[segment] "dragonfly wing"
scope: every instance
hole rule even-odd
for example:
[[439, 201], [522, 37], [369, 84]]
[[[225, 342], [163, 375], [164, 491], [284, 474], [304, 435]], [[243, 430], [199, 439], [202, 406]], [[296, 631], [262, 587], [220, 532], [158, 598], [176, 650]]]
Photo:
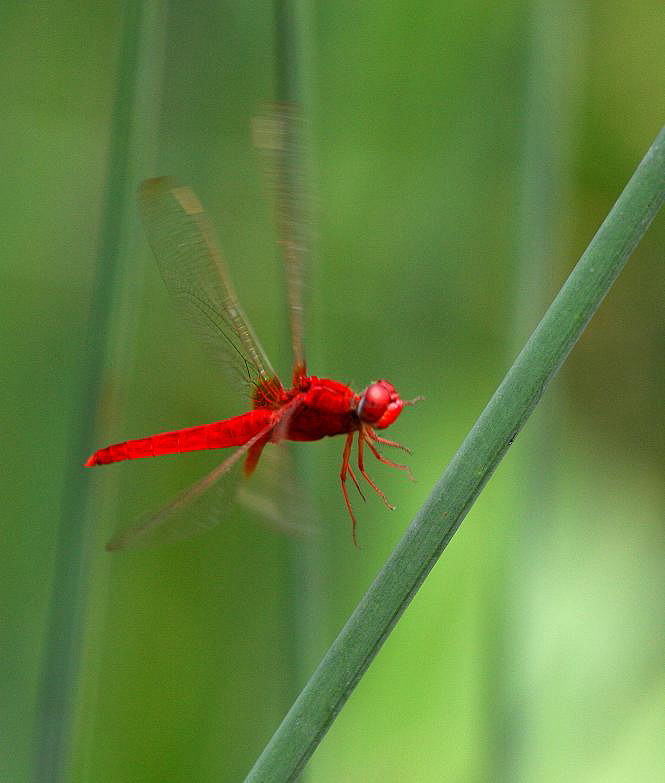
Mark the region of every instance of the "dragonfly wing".
[[261, 459], [261, 468], [251, 482], [239, 483], [236, 498], [243, 507], [257, 517], [257, 521], [280, 533], [291, 536], [302, 536], [311, 535], [317, 532], [316, 517], [311, 505], [307, 499], [301, 483], [296, 478], [295, 467], [290, 448], [284, 445], [279, 448], [266, 449]]
[[120, 532], [107, 543], [106, 548], [112, 550], [144, 547], [193, 537], [205, 532], [219, 523], [224, 515], [228, 501], [233, 498], [236, 474], [239, 470], [242, 457], [250, 450], [252, 446], [269, 433], [273, 426], [271, 424], [233, 452], [228, 458], [192, 486], [180, 493], [155, 513], [151, 513], [142, 517], [128, 528]]
[[269, 381], [277, 377], [239, 304], [224, 262], [211, 222], [193, 191], [169, 178], [148, 179], [141, 184], [138, 193], [139, 207], [145, 231], [167, 289], [184, 317], [201, 337], [227, 374], [244, 382]]
[[305, 365], [303, 335], [303, 273], [304, 261], [310, 239], [309, 216], [307, 206], [305, 169], [306, 159], [305, 130], [303, 117], [298, 107], [291, 104], [278, 104], [254, 120], [254, 144], [261, 153], [269, 188], [274, 202], [276, 229], [285, 271], [294, 367], [294, 376], [305, 374]]

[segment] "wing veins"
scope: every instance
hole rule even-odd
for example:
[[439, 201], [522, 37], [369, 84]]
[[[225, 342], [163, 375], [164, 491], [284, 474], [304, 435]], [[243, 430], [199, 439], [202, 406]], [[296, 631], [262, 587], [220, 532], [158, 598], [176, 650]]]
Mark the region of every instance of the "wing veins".
[[245, 382], [255, 373], [264, 381], [277, 377], [239, 304], [211, 223], [193, 191], [167, 178], [144, 181], [139, 190], [139, 203], [145, 229], [162, 277], [170, 294], [184, 316], [228, 374], [231, 370]]
[[[196, 304], [197, 308], [216, 332], [223, 340], [227, 341], [231, 348], [237, 353], [239, 358], [243, 361], [247, 372], [248, 380], [250, 375], [249, 371], [250, 363], [246, 356], [232, 338], [216, 320], [215, 317], [220, 315], [214, 306], [199, 296], [193, 291], [188, 291], [183, 288], [180, 292], [182, 296], [188, 297]], [[257, 374], [261, 375], [260, 369], [254, 362], [252, 365]]]
[[[187, 537], [208, 529], [218, 523], [219, 519], [210, 524], [203, 524], [200, 519], [194, 518], [192, 526], [186, 528], [184, 532], [170, 531], [167, 526], [170, 521], [177, 520], [176, 514], [187, 505], [198, 500], [209, 490], [214, 487], [245, 454], [250, 450], [252, 446], [269, 433], [279, 419], [277, 416], [275, 421], [266, 427], [233, 452], [211, 471], [192, 485], [179, 493], [157, 511], [143, 516], [126, 530], [120, 532], [107, 543], [106, 548], [111, 550], [145, 546], [155, 542], [149, 537], [161, 531], [166, 540], [174, 540]], [[172, 535], [168, 536], [169, 531]]]

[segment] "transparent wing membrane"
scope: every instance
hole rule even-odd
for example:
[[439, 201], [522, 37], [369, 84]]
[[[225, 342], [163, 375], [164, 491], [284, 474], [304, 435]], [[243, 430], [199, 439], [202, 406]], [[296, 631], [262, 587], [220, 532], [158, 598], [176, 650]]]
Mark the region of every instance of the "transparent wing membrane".
[[306, 157], [305, 130], [302, 115], [297, 106], [288, 104], [280, 104], [272, 106], [255, 119], [253, 127], [254, 142], [261, 155], [267, 181], [274, 204], [276, 229], [285, 271], [294, 367], [294, 375], [305, 372], [303, 329], [303, 266], [310, 239], [310, 217], [307, 210], [307, 203], [305, 169]]
[[233, 498], [237, 484], [235, 475], [240, 469], [241, 460], [253, 446], [270, 431], [272, 424], [230, 454], [224, 461], [196, 483], [180, 493], [156, 512], [146, 514], [111, 539], [105, 547], [109, 550], [139, 548], [194, 537], [207, 531], [222, 521], [229, 503]]
[[[169, 178], [147, 179], [139, 188], [138, 199], [143, 225], [162, 277], [177, 308], [229, 378], [254, 387], [251, 397], [254, 407], [279, 408], [279, 415], [264, 429], [230, 454], [220, 465], [154, 513], [146, 514], [111, 540], [106, 547], [111, 550], [142, 547], [199, 535], [224, 519], [227, 502], [236, 496], [236, 475], [245, 456], [250, 470], [258, 457], [266, 435], [273, 441], [282, 440], [298, 397], [283, 405], [283, 388], [239, 304], [210, 221], [193, 190]], [[276, 230], [285, 271], [294, 365], [294, 380], [305, 374], [303, 339], [303, 264], [309, 238], [304, 182], [304, 127], [298, 108], [279, 105], [258, 118], [254, 126], [255, 141], [263, 157], [268, 183], [275, 207]], [[268, 468], [251, 489], [242, 487], [241, 500], [273, 526], [289, 533], [303, 533], [303, 504], [291, 479], [284, 479], [289, 454], [275, 455], [273, 470]], [[267, 501], [263, 490], [274, 498]]]
[[268, 448], [264, 451], [259, 469], [250, 482], [241, 482], [238, 486], [237, 499], [241, 506], [257, 518], [257, 522], [289, 536], [304, 536], [316, 533], [316, 528], [312, 520], [316, 518], [313, 510], [307, 502], [302, 486], [295, 476], [295, 467], [290, 448], [285, 443], [276, 448]]
[[228, 376], [243, 382], [269, 381], [276, 377], [270, 364], [238, 302], [210, 221], [193, 191], [169, 178], [148, 179], [140, 185], [138, 194], [139, 208], [148, 240], [167, 288], [177, 307]]

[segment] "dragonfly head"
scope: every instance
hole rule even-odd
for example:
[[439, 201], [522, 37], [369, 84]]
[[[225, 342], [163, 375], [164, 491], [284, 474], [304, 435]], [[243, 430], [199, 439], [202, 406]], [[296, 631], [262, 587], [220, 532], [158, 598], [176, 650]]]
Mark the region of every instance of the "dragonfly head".
[[360, 420], [369, 424], [378, 429], [384, 429], [393, 423], [402, 411], [404, 404], [392, 384], [385, 380], [380, 380], [369, 385], [361, 395], [357, 408], [357, 414]]

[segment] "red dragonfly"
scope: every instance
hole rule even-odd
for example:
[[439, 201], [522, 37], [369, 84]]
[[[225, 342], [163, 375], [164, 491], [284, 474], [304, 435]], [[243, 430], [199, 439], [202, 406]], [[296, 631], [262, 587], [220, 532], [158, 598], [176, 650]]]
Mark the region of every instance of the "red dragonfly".
[[403, 401], [392, 384], [385, 380], [374, 381], [360, 395], [341, 382], [307, 374], [304, 356], [301, 296], [304, 232], [298, 209], [300, 185], [289, 171], [288, 148], [294, 118], [286, 112], [271, 119], [271, 156], [276, 160], [274, 176], [278, 210], [277, 225], [286, 273], [294, 365], [290, 389], [283, 385], [270, 364], [238, 302], [210, 222], [193, 190], [167, 178], [151, 179], [139, 186], [138, 200], [144, 228], [168, 291], [183, 316], [204, 339], [227, 373], [239, 377], [250, 390], [251, 411], [241, 415], [202, 425], [117, 443], [94, 452], [84, 464], [88, 467], [132, 459], [199, 450], [236, 447], [235, 451], [213, 471], [154, 514], [144, 517], [133, 527], [112, 539], [106, 548], [115, 549], [149, 544], [169, 530], [173, 519], [186, 512], [189, 534], [209, 526], [195, 508], [199, 499], [211, 491], [243, 456], [246, 477], [254, 471], [266, 444], [283, 440], [316, 441], [326, 436], [345, 435], [340, 476], [343, 498], [352, 522], [353, 543], [357, 546], [355, 517], [347, 492], [348, 475], [364, 500], [360, 484], [350, 460], [354, 438], [357, 434], [357, 467], [360, 475], [390, 509], [394, 507], [366, 472], [364, 461], [365, 445], [379, 462], [411, 473], [408, 467], [388, 460], [378, 452], [377, 443], [410, 451], [405, 447], [376, 433], [395, 422], [405, 406], [416, 401]]

